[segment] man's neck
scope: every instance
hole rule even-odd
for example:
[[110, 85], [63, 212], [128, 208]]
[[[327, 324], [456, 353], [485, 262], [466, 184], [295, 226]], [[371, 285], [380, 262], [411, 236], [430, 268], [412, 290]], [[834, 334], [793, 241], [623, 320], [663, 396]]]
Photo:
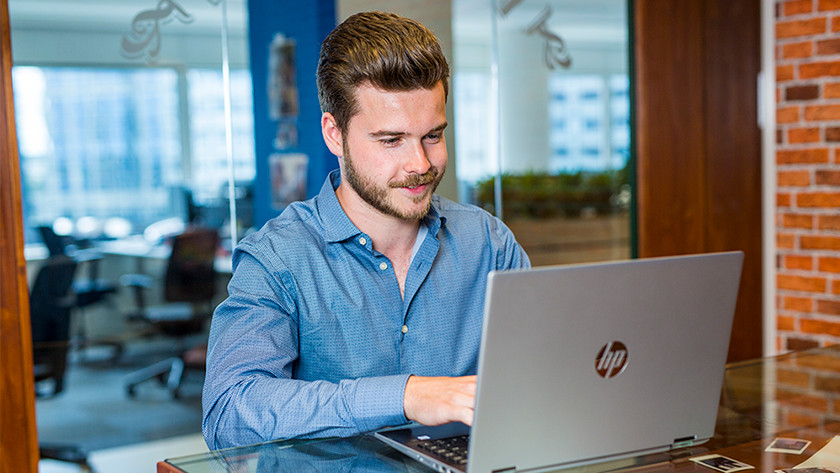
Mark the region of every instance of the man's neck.
[[369, 205], [355, 195], [345, 195], [340, 187], [336, 193], [340, 204], [351, 222], [361, 231], [369, 236], [373, 245], [373, 249], [383, 254], [391, 261], [399, 286], [400, 292], [404, 296], [405, 283], [413, 249], [419, 229], [420, 220], [406, 220], [385, 214]]

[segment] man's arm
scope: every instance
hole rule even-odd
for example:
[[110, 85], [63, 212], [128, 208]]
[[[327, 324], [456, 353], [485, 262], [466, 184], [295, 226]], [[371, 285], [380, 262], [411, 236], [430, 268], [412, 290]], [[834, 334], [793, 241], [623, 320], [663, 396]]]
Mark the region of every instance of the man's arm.
[[264, 267], [257, 258], [245, 252], [237, 252], [234, 275], [229, 286], [229, 297], [217, 309], [212, 322], [203, 399], [203, 430], [206, 442], [211, 449], [262, 442], [278, 438], [346, 436], [406, 422], [403, 411], [403, 396], [408, 375], [384, 376], [334, 382], [292, 380], [292, 366], [298, 355], [297, 323], [293, 315], [296, 308], [293, 292]]

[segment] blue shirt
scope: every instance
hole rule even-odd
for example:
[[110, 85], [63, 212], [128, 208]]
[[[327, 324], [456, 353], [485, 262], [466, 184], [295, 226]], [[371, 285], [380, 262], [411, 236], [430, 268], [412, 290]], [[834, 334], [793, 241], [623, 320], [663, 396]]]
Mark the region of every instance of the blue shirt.
[[341, 176], [336, 170], [327, 179], [319, 195], [307, 201], [294, 203], [260, 230], [242, 240], [233, 254], [233, 275], [228, 287], [229, 297], [217, 307], [212, 321], [203, 398], [203, 433], [210, 449], [255, 443], [279, 438], [349, 436], [407, 422], [403, 409], [403, 395], [408, 376], [458, 376], [476, 373], [487, 273], [492, 270], [529, 267], [529, 259], [505, 224], [481, 209], [434, 196], [430, 211], [421, 224], [427, 229], [414, 254], [406, 279], [403, 299], [390, 260], [372, 248], [370, 237], [356, 228], [340, 206], [335, 191]]

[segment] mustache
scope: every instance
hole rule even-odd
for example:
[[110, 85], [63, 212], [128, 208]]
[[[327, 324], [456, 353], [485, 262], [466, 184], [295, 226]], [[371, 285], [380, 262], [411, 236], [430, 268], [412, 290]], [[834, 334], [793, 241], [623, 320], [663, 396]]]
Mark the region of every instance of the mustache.
[[415, 187], [432, 183], [436, 180], [440, 172], [437, 168], [430, 168], [427, 172], [421, 175], [411, 175], [400, 181], [393, 181], [388, 184], [391, 188], [411, 187]]

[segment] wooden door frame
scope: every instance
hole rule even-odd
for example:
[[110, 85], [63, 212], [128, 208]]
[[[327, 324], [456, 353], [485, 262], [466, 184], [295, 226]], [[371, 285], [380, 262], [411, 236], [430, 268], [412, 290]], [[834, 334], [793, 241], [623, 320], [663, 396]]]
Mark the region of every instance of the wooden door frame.
[[34, 383], [28, 296], [22, 216], [22, 196], [11, 77], [12, 57], [8, 0], [0, 0], [0, 87], [2, 94], [0, 113], [0, 472], [37, 472], [39, 457], [35, 413]]

